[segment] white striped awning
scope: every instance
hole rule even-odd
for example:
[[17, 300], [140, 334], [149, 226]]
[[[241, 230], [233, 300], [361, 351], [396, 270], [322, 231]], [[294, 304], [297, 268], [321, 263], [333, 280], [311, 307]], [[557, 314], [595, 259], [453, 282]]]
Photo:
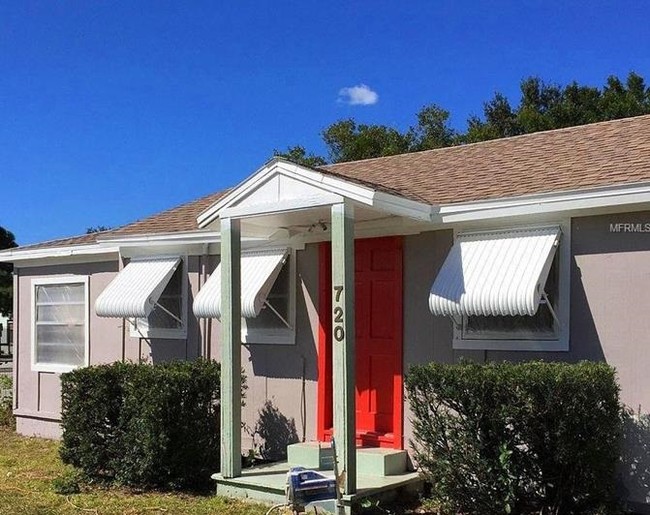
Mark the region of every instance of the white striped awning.
[[[254, 318], [258, 316], [274, 283], [278, 276], [289, 252], [286, 248], [243, 251], [241, 257], [241, 313], [243, 318]], [[196, 316], [206, 318], [221, 318], [221, 265], [219, 264], [194, 300], [193, 309]]]
[[95, 303], [96, 314], [101, 317], [132, 318], [145, 318], [150, 314], [181, 261], [181, 257], [159, 257], [155, 258], [134, 258], [117, 275], [98, 297]]
[[561, 232], [558, 226], [549, 227], [459, 234], [430, 290], [429, 305], [431, 312], [436, 315], [459, 316], [484, 315], [533, 315], [537, 312], [548, 275], [558, 245]]

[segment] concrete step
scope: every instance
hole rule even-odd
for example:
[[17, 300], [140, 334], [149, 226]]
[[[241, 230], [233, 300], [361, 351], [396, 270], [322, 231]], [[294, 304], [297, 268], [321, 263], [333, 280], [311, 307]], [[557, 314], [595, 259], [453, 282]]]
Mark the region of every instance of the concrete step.
[[301, 466], [313, 470], [333, 470], [333, 454], [330, 444], [326, 442], [305, 442], [301, 443], [292, 444], [287, 447], [287, 460], [290, 467]]
[[403, 450], [380, 448], [357, 448], [357, 474], [378, 477], [383, 477], [404, 474], [407, 470], [407, 452]]
[[[407, 451], [391, 449], [360, 447], [357, 451], [357, 468], [358, 474], [376, 477], [383, 477], [402, 474], [407, 471]], [[287, 449], [289, 467], [300, 466], [314, 470], [333, 470], [333, 454], [329, 443], [319, 442], [307, 442], [289, 445]]]

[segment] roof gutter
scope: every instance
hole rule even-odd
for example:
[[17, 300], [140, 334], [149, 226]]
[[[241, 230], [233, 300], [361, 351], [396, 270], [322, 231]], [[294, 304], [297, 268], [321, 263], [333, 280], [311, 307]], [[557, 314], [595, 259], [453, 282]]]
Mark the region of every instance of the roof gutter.
[[184, 232], [178, 232], [139, 234], [102, 239], [98, 239], [98, 246], [116, 246], [121, 247], [138, 246], [175, 245], [207, 244], [220, 242], [220, 232], [216, 231], [188, 231]]
[[0, 252], [0, 262], [9, 262], [17, 264], [28, 261], [56, 258], [69, 258], [75, 256], [106, 256], [112, 254], [118, 254], [120, 248], [116, 246], [100, 246], [97, 244], [88, 244], [84, 245], [77, 245], [61, 247], [54, 247], [35, 249], [22, 249], [19, 247], [15, 249], [7, 250]]
[[638, 183], [630, 185], [620, 185], [540, 194], [463, 203], [441, 205], [432, 215], [432, 222], [439, 224], [445, 224], [476, 221], [494, 218], [550, 214], [564, 212], [575, 212], [620, 206], [650, 203], [650, 183]]

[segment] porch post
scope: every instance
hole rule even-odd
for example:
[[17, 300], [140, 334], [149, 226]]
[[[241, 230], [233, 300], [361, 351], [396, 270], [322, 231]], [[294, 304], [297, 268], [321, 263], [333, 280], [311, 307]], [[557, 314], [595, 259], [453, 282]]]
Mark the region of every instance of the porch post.
[[224, 479], [241, 476], [241, 272], [240, 268], [241, 257], [240, 223], [239, 219], [225, 218], [221, 220], [221, 326], [222, 334], [221, 375], [221, 473]]
[[344, 494], [353, 494], [356, 490], [356, 447], [355, 398], [355, 362], [354, 261], [354, 218], [353, 207], [348, 201], [333, 205], [331, 209], [332, 241], [332, 327], [334, 412], [334, 434], [339, 462], [339, 470], [345, 470]]

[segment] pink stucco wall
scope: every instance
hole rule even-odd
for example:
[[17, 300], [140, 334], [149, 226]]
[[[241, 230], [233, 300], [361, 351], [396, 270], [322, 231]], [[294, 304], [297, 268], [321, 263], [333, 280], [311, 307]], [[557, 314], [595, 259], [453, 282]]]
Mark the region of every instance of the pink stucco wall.
[[[214, 359], [220, 359], [220, 328], [218, 320], [198, 320], [190, 313], [193, 299], [218, 263], [218, 257], [190, 256], [188, 260], [188, 337], [182, 340], [146, 339], [131, 336], [128, 324], [123, 329], [123, 320], [96, 317], [93, 307], [96, 299], [118, 272], [121, 266], [117, 261], [100, 263], [18, 269], [16, 284], [16, 353], [15, 362], [17, 431], [22, 434], [56, 438], [60, 437], [60, 374], [31, 371], [31, 323], [32, 279], [70, 275], [85, 275], [89, 277], [90, 301], [90, 363], [95, 364], [126, 360], [155, 363], [178, 359], [183, 360], [208, 355]], [[261, 443], [259, 436], [252, 436], [260, 427], [260, 413], [269, 402], [279, 422], [295, 426], [297, 437], [315, 438], [317, 319], [316, 315], [317, 289], [317, 248], [312, 246], [297, 254], [296, 345], [250, 345], [242, 348], [242, 361], [248, 380], [247, 398], [243, 413], [243, 441], [245, 446], [252, 447]]]
[[[90, 298], [92, 304], [97, 296], [114, 276], [117, 270], [117, 262], [102, 262], [104, 263], [81, 264], [51, 267], [23, 268], [17, 270], [15, 300], [17, 308], [14, 325], [16, 342], [14, 363], [16, 387], [14, 409], [17, 419], [17, 430], [23, 434], [53, 437], [59, 436], [58, 422], [60, 415], [60, 377], [57, 373], [33, 371], [31, 364], [31, 326], [32, 280], [37, 278], [73, 275], [87, 275], [89, 279]], [[91, 363], [111, 362], [120, 359], [122, 354], [121, 327], [115, 321], [96, 317], [91, 310], [90, 325], [92, 333], [90, 351]]]
[[[318, 245], [308, 245], [305, 250], [297, 251], [296, 310], [296, 341], [294, 345], [258, 344], [242, 346], [242, 366], [247, 379], [246, 403], [242, 412], [242, 444], [244, 448], [254, 448], [262, 443], [259, 434], [268, 418], [263, 417], [265, 406], [271, 407], [277, 416], [277, 423], [295, 427], [297, 437], [308, 441], [316, 438], [317, 389], [318, 295]], [[211, 321], [210, 357], [220, 361], [220, 325], [217, 319]]]

